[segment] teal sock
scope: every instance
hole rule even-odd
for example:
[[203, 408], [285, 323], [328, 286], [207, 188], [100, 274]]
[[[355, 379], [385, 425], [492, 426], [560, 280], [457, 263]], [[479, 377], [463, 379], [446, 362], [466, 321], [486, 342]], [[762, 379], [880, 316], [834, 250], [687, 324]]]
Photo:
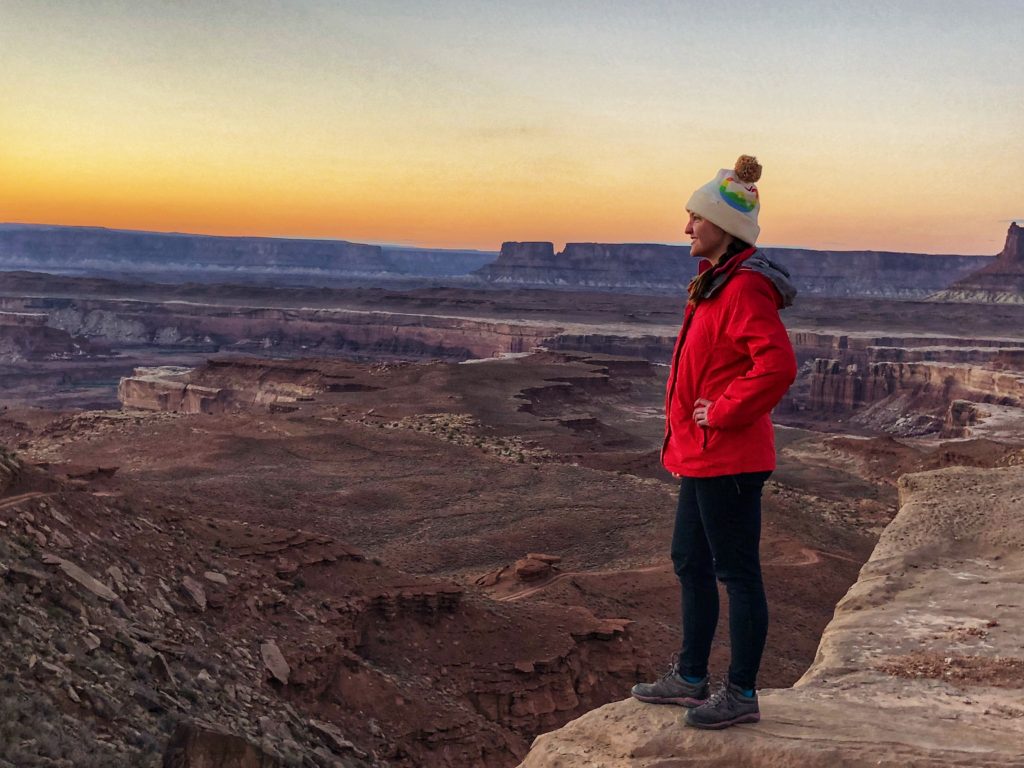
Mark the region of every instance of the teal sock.
[[754, 689], [742, 689], [741, 691], [742, 695], [743, 695], [748, 698], [752, 698], [754, 695]]
[[697, 677], [686, 675], [682, 675], [682, 679], [686, 682], [690, 684], [697, 684], [703, 682], [704, 678], [702, 677]]

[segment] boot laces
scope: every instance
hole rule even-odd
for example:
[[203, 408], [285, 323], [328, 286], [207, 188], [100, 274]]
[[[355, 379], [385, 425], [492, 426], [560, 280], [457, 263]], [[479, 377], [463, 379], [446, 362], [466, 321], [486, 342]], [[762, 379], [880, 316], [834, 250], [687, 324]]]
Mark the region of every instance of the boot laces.
[[711, 696], [706, 702], [705, 707], [713, 708], [724, 702], [728, 697], [728, 683], [724, 682]]

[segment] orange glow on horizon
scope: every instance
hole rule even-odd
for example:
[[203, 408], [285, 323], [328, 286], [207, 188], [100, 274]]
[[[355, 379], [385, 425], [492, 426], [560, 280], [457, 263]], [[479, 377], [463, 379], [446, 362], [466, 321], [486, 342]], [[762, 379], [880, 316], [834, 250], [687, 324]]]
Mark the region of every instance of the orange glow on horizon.
[[[994, 254], [1001, 248], [1008, 222], [1024, 214], [1012, 189], [1024, 160], [1024, 102], [1007, 97], [1024, 87], [1018, 30], [1024, 13], [967, 5], [936, 14], [920, 3], [867, 15], [855, 5], [832, 5], [814, 20], [788, 0], [735, 17], [724, 7], [710, 6], [697, 15], [686, 4], [596, 5], [586, 12], [553, 4], [524, 14], [497, 3], [430, 13], [402, 1], [368, 9], [312, 2], [221, 4], [199, 12], [186, 3], [43, 4], [11, 0], [0, 13], [0, 89], [11, 108], [0, 112], [0, 220], [223, 235], [299, 237], [495, 250], [506, 240], [686, 243], [683, 206], [690, 193], [742, 153], [756, 154], [763, 164], [761, 242], [822, 249]], [[758, 56], [720, 56], [725, 35]]]

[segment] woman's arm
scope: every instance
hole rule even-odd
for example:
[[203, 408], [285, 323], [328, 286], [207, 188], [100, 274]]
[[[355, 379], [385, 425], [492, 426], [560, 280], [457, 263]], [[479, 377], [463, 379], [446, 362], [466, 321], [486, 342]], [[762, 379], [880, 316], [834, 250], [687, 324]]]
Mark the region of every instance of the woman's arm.
[[746, 426], [770, 411], [781, 399], [795, 379], [797, 372], [795, 355], [784, 325], [779, 317], [776, 291], [767, 278], [745, 272], [732, 278], [743, 280], [744, 284], [733, 296], [725, 331], [728, 337], [747, 351], [752, 361], [752, 367], [743, 375], [733, 380], [722, 394], [707, 410], [707, 423], [711, 428], [728, 429]]

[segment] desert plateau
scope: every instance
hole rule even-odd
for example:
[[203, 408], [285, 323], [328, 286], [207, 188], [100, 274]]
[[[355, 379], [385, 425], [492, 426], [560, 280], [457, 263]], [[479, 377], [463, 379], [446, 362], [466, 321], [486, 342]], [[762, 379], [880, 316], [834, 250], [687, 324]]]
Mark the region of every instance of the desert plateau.
[[0, 768], [1024, 768], [1024, 212], [1015, 193], [1024, 164], [1024, 1], [958, 2], [470, 2], [0, 0]]
[[[782, 314], [800, 365], [797, 381], [775, 412], [779, 465], [765, 490], [762, 556], [772, 615], [762, 674], [764, 720], [720, 735], [681, 727], [676, 709], [626, 701], [631, 684], [661, 674], [679, 643], [678, 585], [667, 555], [677, 485], [659, 463], [667, 366], [681, 315], [685, 257], [669, 246], [568, 246], [553, 270], [550, 244], [505, 243], [500, 252], [392, 256], [393, 274], [371, 274], [365, 265], [382, 254], [347, 242], [326, 262], [312, 248], [205, 238], [158, 276], [160, 259], [134, 273], [117, 267], [116, 232], [0, 227], [0, 281], [0, 703], [0, 766], [416, 767], [774, 765], [1024, 766], [1024, 647], [1020, 646], [1024, 473], [1024, 294], [1008, 278], [1024, 265], [1024, 241], [1014, 224], [998, 257], [790, 253], [801, 298]], [[252, 276], [231, 258], [255, 247], [285, 254]], [[142, 233], [122, 234], [126, 254], [168, 247]], [[721, 630], [711, 664], [724, 667], [728, 633]], [[876, 263], [888, 264], [885, 281], [871, 282]], [[310, 270], [328, 270], [330, 279], [309, 281]], [[276, 267], [289, 278], [267, 282]]]

